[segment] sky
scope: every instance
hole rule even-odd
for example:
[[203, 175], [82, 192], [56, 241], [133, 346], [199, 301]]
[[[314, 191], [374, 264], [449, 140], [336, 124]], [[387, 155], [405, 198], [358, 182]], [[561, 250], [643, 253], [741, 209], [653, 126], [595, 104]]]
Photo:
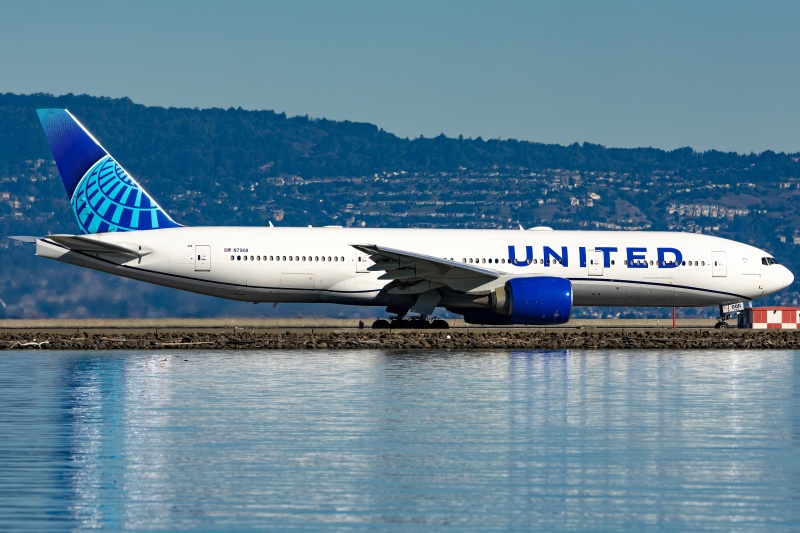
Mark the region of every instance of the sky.
[[6, 0], [0, 18], [0, 92], [72, 94], [131, 98], [135, 102], [152, 106], [266, 109], [297, 115], [372, 123], [403, 138], [440, 135], [524, 140], [548, 143], [592, 142], [610, 147], [639, 147], [713, 149], [745, 153], [769, 150], [800, 153], [800, 2], [790, 1], [482, 1], [225, 1], [50, 2]]

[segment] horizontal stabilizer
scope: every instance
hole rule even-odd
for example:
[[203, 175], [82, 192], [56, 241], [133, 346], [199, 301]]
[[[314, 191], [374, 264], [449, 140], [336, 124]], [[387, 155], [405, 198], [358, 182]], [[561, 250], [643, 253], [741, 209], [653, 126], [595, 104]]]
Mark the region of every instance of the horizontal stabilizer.
[[38, 238], [39, 237], [31, 236], [8, 236], [9, 239], [15, 240], [20, 242], [31, 243], [35, 243]]
[[70, 250], [91, 253], [100, 253], [120, 255], [132, 257], [142, 257], [153, 252], [152, 249], [138, 245], [132, 244], [118, 244], [105, 242], [88, 235], [49, 235], [45, 239], [56, 243]]

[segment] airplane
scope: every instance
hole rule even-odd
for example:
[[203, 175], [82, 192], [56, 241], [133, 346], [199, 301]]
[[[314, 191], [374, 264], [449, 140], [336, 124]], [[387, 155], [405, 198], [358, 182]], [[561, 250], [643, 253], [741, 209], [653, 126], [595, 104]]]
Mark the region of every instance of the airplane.
[[404, 327], [448, 327], [445, 321], [430, 318], [438, 307], [462, 316], [466, 323], [490, 325], [554, 325], [567, 323], [575, 306], [719, 307], [721, 316], [716, 327], [727, 327], [723, 306], [764, 297], [791, 285], [795, 276], [769, 253], [749, 245], [709, 235], [674, 232], [611, 231], [558, 231], [545, 227], [515, 230], [487, 229], [353, 228], [340, 227], [187, 227], [175, 222], [67, 109], [39, 109], [38, 114], [81, 232], [40, 237], [16, 237], [35, 243], [37, 256], [172, 288], [239, 301], [329, 303], [384, 307], [394, 317], [374, 321], [373, 328]]

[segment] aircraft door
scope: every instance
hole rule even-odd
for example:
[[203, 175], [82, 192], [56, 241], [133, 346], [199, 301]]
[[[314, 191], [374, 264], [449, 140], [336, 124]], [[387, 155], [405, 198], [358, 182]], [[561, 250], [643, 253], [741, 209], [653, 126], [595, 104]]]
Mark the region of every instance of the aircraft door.
[[716, 252], [712, 252], [712, 277], [727, 277], [726, 256], [726, 252], [722, 251], [718, 251]]
[[356, 273], [368, 273], [367, 268], [373, 264], [374, 264], [369, 258], [367, 254], [359, 250], [355, 250], [355, 257]]
[[210, 271], [210, 261], [211, 257], [209, 245], [195, 245], [195, 271]]
[[588, 250], [587, 255], [588, 275], [593, 276], [603, 276], [603, 263], [604, 259], [602, 251], [592, 250]]

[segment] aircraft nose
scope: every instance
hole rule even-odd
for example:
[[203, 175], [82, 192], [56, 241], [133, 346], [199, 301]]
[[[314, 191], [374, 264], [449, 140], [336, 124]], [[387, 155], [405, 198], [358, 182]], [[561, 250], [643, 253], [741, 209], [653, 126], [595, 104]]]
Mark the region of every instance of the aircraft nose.
[[782, 288], [788, 287], [790, 285], [794, 282], [794, 276], [792, 272], [786, 267], [782, 267], [784, 272], [782, 278]]

